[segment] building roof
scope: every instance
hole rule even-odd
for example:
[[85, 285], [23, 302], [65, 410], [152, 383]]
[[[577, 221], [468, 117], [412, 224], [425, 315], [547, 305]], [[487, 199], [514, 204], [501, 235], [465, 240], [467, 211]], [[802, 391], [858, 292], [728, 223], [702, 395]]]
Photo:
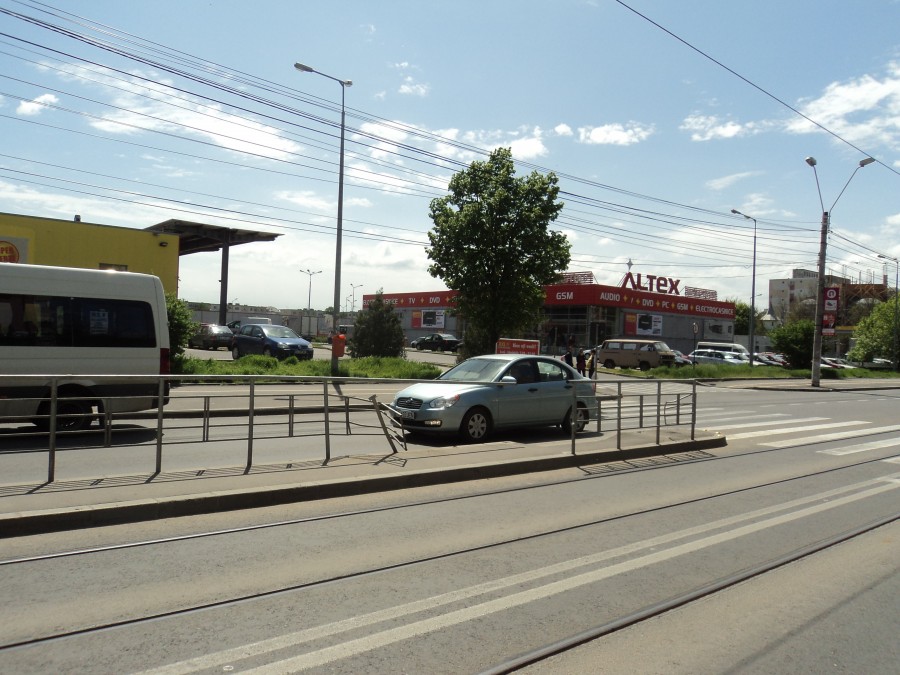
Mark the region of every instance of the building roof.
[[179, 256], [202, 252], [216, 251], [222, 249], [226, 243], [230, 246], [258, 242], [273, 242], [280, 234], [224, 227], [175, 219], [172, 219], [146, 228], [146, 231], [176, 235], [180, 238], [179, 251]]

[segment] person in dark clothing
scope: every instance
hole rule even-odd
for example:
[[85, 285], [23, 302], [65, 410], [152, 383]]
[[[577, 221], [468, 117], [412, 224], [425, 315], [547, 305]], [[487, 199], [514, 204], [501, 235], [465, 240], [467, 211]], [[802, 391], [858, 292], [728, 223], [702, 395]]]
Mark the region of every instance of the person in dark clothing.
[[573, 366], [573, 362], [572, 349], [570, 345], [566, 351], [562, 358], [565, 363], [570, 366]]
[[585, 375], [586, 362], [584, 352], [582, 349], [577, 349], [576, 364], [576, 368], [579, 373], [583, 376]]

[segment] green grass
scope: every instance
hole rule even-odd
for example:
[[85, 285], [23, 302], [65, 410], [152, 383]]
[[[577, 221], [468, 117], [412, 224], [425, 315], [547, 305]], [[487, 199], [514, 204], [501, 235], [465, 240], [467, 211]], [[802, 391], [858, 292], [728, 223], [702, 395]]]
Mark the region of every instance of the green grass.
[[[812, 376], [810, 370], [757, 366], [740, 366], [700, 364], [695, 366], [671, 367], [659, 367], [642, 373], [637, 370], [624, 371], [632, 376], [660, 379], [808, 379]], [[888, 378], [900, 377], [896, 372], [885, 370], [871, 370], [863, 368], [845, 369], [828, 369], [823, 368], [820, 372], [821, 379]]]
[[[238, 361], [188, 358], [183, 359], [181, 373], [187, 375], [250, 375], [305, 376], [328, 377], [331, 373], [331, 361], [323, 359], [300, 361], [294, 356], [281, 361], [273, 357], [254, 355], [241, 357]], [[339, 376], [346, 377], [384, 379], [435, 379], [443, 370], [431, 364], [404, 360], [400, 358], [384, 358], [369, 357], [357, 359], [339, 359]]]

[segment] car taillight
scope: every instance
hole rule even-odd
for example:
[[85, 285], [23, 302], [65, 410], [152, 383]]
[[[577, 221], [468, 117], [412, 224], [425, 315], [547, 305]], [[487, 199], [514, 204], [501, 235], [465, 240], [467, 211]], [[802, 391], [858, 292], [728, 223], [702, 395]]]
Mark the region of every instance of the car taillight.
[[160, 348], [160, 361], [159, 374], [163, 375], [167, 375], [171, 373], [170, 364], [170, 350], [167, 348]]

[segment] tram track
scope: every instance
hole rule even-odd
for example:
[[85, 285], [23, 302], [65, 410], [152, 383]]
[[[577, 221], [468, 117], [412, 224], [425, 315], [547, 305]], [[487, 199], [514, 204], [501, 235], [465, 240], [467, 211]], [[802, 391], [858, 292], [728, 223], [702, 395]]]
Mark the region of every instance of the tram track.
[[[0, 653], [21, 648], [37, 646], [79, 636], [94, 635], [121, 628], [181, 617], [235, 605], [245, 605], [273, 597], [299, 593], [326, 586], [420, 566], [552, 537], [562, 534], [672, 510], [749, 492], [864, 466], [883, 460], [869, 459], [825, 470], [809, 472], [774, 481], [769, 481], [658, 506], [531, 533], [527, 535], [505, 538], [475, 546], [465, 547], [433, 555], [398, 561], [391, 564], [349, 572], [306, 582], [272, 588], [204, 603], [200, 603], [159, 612], [73, 628], [0, 645]], [[498, 491], [486, 491], [475, 495], [457, 496], [449, 499], [425, 500], [413, 503], [280, 522], [141, 542], [4, 561], [8, 565], [29, 563], [127, 548], [158, 546], [194, 538], [235, 534], [257, 529], [295, 525], [337, 518], [343, 518], [491, 496], [498, 494], [558, 486], [591, 478], [582, 478]], [[897, 519], [900, 514], [893, 514], [856, 529], [867, 530]], [[664, 603], [654, 603], [656, 613], [666, 611], [662, 607], [678, 601], [674, 598]], [[790, 556], [780, 556], [786, 561], [765, 563], [772, 568], [785, 564]], [[811, 554], [813, 549], [801, 554], [809, 546], [795, 552], [794, 559]], [[651, 616], [652, 612], [646, 608], [638, 614]], [[686, 594], [679, 594], [676, 598], [685, 598]], [[708, 586], [723, 584], [724, 580]], [[608, 622], [602, 628], [608, 630]]]

